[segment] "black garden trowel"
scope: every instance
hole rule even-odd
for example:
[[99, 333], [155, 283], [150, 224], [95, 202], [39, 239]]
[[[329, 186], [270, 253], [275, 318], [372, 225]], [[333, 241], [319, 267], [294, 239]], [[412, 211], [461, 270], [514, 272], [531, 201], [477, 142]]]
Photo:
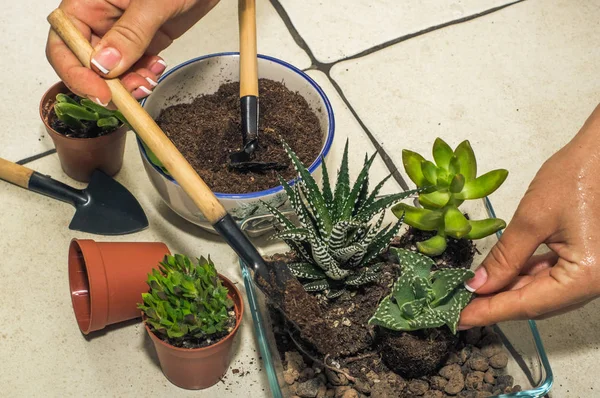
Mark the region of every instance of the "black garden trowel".
[[120, 235], [132, 233], [145, 229], [148, 225], [148, 221], [142, 208], [133, 195], [122, 185], [101, 171], [97, 170], [92, 174], [89, 184], [85, 189], [76, 189], [26, 167], [17, 164], [0, 158], [0, 179], [7, 181], [24, 188], [72, 204], [76, 209], [75, 214], [70, 222], [69, 229], [100, 235]]

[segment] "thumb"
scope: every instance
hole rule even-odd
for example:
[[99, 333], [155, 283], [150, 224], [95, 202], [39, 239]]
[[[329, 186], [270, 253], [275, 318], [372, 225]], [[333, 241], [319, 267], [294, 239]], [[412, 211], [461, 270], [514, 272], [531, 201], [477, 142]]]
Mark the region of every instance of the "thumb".
[[470, 291], [480, 294], [488, 294], [496, 292], [505, 287], [517, 277], [535, 251], [544, 240], [539, 234], [539, 228], [529, 221], [527, 216], [523, 216], [524, 212], [518, 212], [507, 227], [497, 243], [493, 247], [482, 263], [477, 269], [473, 278], [465, 283], [466, 288]]
[[155, 1], [132, 0], [127, 9], [95, 47], [91, 62], [92, 68], [104, 77], [114, 78], [122, 74], [134, 65], [144, 54], [158, 30], [171, 16], [170, 10], [165, 10], [165, 3], [160, 5]]

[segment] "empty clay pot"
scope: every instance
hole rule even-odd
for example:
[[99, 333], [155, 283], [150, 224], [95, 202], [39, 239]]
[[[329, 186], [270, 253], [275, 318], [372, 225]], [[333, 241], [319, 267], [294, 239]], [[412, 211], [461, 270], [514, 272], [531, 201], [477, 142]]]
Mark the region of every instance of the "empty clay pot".
[[230, 334], [215, 344], [207, 347], [192, 349], [188, 349], [175, 347], [162, 340], [154, 334], [146, 324], [146, 329], [154, 344], [163, 373], [171, 383], [179, 387], [193, 390], [204, 389], [210, 387], [218, 382], [226, 372], [231, 362], [233, 354], [233, 343], [243, 317], [244, 308], [242, 296], [240, 292], [229, 279], [219, 275], [224, 285], [229, 291], [229, 297], [233, 300], [236, 317], [236, 325]]
[[111, 176], [115, 175], [122, 167], [126, 140], [126, 133], [129, 128], [125, 125], [106, 135], [94, 138], [71, 138], [59, 133], [50, 126], [49, 116], [58, 93], [71, 93], [62, 81], [52, 86], [44, 95], [40, 103], [40, 116], [50, 137], [54, 143], [63, 169], [67, 175], [76, 180], [84, 182], [88, 182], [94, 169], [98, 169]]
[[70, 244], [68, 265], [69, 269], [69, 282], [73, 307], [80, 330], [85, 334], [102, 329], [108, 325], [140, 317], [140, 312], [136, 305], [141, 302], [141, 294], [148, 291], [147, 276], [153, 268], [157, 268], [166, 255], [171, 253], [164, 243], [144, 242], [96, 242], [92, 240], [83, 240], [73, 239]]

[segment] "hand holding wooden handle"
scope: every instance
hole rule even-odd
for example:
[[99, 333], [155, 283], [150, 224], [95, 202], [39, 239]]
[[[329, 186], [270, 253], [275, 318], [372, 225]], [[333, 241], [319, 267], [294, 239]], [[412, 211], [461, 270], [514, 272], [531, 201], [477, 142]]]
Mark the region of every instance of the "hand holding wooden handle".
[[238, 10], [239, 14], [239, 30], [240, 52], [240, 98], [246, 96], [254, 96], [258, 97], [258, 77], [257, 54], [256, 19], [256, 11], [255, 0], [239, 0]]
[[[107, 79], [106, 81], [112, 93], [112, 100], [117, 107], [125, 117], [134, 130], [169, 171], [174, 178], [198, 207], [211, 224], [215, 224], [227, 214], [224, 208], [210, 189], [150, 116], [122, 85], [119, 79]], [[93, 49], [89, 43], [61, 9], [57, 9], [48, 16], [48, 20], [52, 27], [77, 57], [82, 64], [89, 68]]]

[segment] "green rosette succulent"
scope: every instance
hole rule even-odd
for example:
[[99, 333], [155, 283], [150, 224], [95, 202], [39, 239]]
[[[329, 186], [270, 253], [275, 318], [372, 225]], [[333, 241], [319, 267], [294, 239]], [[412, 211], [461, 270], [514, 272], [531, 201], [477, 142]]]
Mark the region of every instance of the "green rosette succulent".
[[453, 150], [443, 139], [437, 138], [433, 146], [433, 154], [434, 162], [427, 160], [419, 154], [408, 150], [403, 150], [402, 157], [405, 170], [410, 179], [423, 190], [419, 195], [418, 201], [422, 208], [415, 207], [404, 203], [398, 204], [392, 210], [397, 217], [403, 216], [406, 223], [415, 228], [425, 231], [437, 231], [436, 235], [427, 240], [417, 243], [418, 251], [431, 256], [439, 255], [445, 251], [448, 237], [459, 239], [481, 239], [507, 226], [503, 220], [496, 218], [480, 220], [468, 220], [458, 207], [466, 200], [480, 199], [489, 195], [498, 189], [508, 176], [508, 171], [504, 169], [494, 170], [477, 177], [477, 162], [469, 141], [465, 140]]
[[471, 270], [459, 268], [451, 269], [444, 269], [433, 272], [430, 271], [435, 263], [430, 257], [414, 252], [403, 249], [390, 249], [398, 258], [401, 269], [401, 275], [392, 288], [391, 293], [382, 300], [368, 324], [377, 325], [395, 331], [413, 331], [421, 329], [435, 328], [447, 325], [454, 335], [456, 334], [460, 313], [470, 300], [473, 294], [464, 287], [464, 282], [475, 275]]
[[216, 334], [228, 333], [234, 325], [231, 325], [233, 302], [228, 296], [228, 289], [223, 285], [211, 260], [201, 257], [194, 263], [184, 255], [177, 254], [165, 256], [158, 269], [154, 269], [148, 276], [147, 282], [150, 288], [149, 292], [142, 294], [143, 302], [137, 305], [146, 316], [146, 322], [157, 335], [180, 342], [188, 340], [201, 339], [207, 339]]
[[54, 110], [59, 120], [73, 129], [78, 130], [85, 128], [84, 122], [86, 121], [95, 123], [97, 127], [107, 130], [113, 129], [117, 127], [122, 123], [127, 124], [126, 120], [120, 111], [116, 110], [111, 110], [99, 105], [88, 99], [84, 98], [77, 101], [67, 94], [59, 93], [56, 97], [56, 101], [54, 105]]
[[312, 176], [288, 145], [284, 143], [284, 148], [292, 161], [298, 174], [298, 181], [292, 186], [280, 178], [281, 183], [300, 224], [296, 225], [279, 211], [266, 203], [264, 204], [284, 228], [272, 237], [286, 242], [298, 258], [298, 262], [287, 265], [292, 273], [303, 282], [303, 286], [307, 291], [316, 292], [324, 291], [328, 299], [340, 296], [349, 286], [357, 286], [374, 281], [378, 276], [382, 264], [377, 263], [377, 258], [387, 247], [400, 228], [402, 220], [383, 226], [385, 210], [419, 190], [409, 191], [378, 197], [378, 193], [390, 176], [378, 183], [372, 191], [369, 188], [369, 170], [376, 156], [365, 157], [364, 164], [354, 184], [350, 183], [348, 163], [348, 143], [347, 141], [334, 189], [330, 184], [328, 169], [324, 161], [322, 163], [323, 183], [320, 189]]

